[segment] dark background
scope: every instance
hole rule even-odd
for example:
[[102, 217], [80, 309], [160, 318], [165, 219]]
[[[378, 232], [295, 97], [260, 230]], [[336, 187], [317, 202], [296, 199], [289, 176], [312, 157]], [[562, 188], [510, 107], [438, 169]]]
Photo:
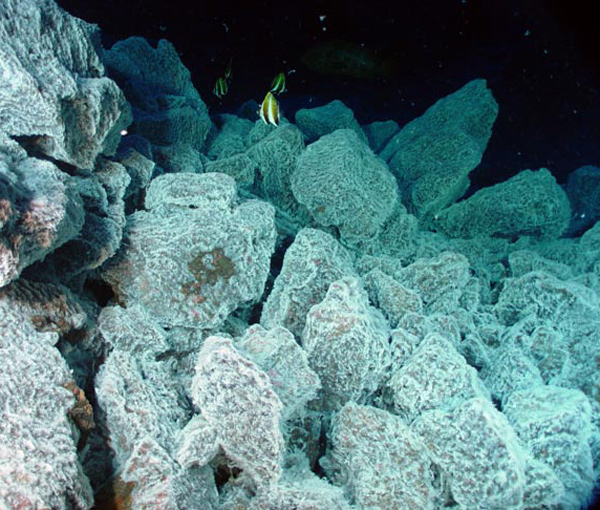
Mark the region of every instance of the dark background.
[[[105, 47], [132, 35], [145, 36], [152, 44], [164, 37], [174, 44], [211, 112], [235, 111], [247, 99], [261, 100], [275, 75], [280, 69], [296, 71], [288, 76], [288, 92], [280, 98], [283, 112], [291, 121], [297, 108], [319, 106], [337, 98], [353, 109], [360, 123], [392, 119], [401, 125], [423, 113], [431, 104], [475, 78], [485, 78], [501, 108], [482, 165], [471, 174], [475, 188], [500, 181], [524, 169], [549, 168], [562, 184], [570, 172], [585, 164], [600, 165], [600, 42], [591, 1], [574, 0], [473, 0], [343, 1], [312, 2], [302, 1], [198, 1], [192, 5], [182, 0], [159, 2], [140, 0], [58, 0], [59, 5], [72, 14], [100, 26]], [[301, 54], [317, 43], [330, 40], [341, 40], [359, 44], [395, 62], [396, 69], [392, 76], [369, 79], [327, 75], [309, 70], [300, 61]], [[211, 93], [216, 78], [223, 73], [229, 58], [233, 58], [233, 77], [229, 93], [220, 103]]]

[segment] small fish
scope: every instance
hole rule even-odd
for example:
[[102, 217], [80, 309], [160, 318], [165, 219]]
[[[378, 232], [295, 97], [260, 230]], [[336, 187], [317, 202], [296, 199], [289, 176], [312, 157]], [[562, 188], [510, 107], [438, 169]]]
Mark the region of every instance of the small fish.
[[232, 69], [232, 58], [230, 58], [224, 74], [225, 78], [228, 82], [231, 80], [233, 74]]
[[258, 112], [260, 117], [266, 124], [270, 124], [278, 126], [280, 118], [279, 111], [279, 106], [277, 101], [273, 94], [269, 91], [266, 95], [261, 105], [259, 112]]
[[216, 81], [213, 89], [213, 93], [220, 99], [227, 94], [228, 90], [228, 85], [226, 79], [222, 77], [219, 77]]
[[274, 79], [271, 86], [271, 91], [272, 93], [277, 95], [286, 91], [285, 84], [286, 84], [285, 75], [283, 72], [279, 72]]

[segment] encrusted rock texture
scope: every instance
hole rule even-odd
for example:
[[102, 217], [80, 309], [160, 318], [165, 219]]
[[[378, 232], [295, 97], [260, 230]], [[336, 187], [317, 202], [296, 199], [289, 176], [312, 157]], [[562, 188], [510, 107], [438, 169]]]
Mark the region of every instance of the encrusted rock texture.
[[75, 18], [49, 0], [0, 0], [0, 509], [318, 510], [579, 509], [590, 502], [600, 471], [600, 263], [598, 168], [590, 165], [575, 171], [564, 190], [547, 169], [524, 169], [508, 180], [467, 195], [470, 172], [478, 166], [490, 138], [499, 106], [484, 79], [472, 80], [402, 127], [393, 119], [364, 126], [341, 100], [298, 111], [293, 122], [283, 117], [279, 126], [266, 125], [244, 106], [237, 114], [211, 115], [172, 43], [133, 37], [103, 49], [98, 28]]

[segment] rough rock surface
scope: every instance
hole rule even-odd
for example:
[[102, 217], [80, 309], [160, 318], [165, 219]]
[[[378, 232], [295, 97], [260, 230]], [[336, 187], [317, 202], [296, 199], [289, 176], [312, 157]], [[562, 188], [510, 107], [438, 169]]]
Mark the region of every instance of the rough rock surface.
[[223, 114], [218, 116], [217, 121], [217, 125], [209, 134], [207, 141], [207, 156], [212, 160], [217, 160], [231, 157], [235, 155], [243, 153], [247, 150], [249, 145], [257, 142], [258, 140], [251, 139], [251, 133], [255, 128], [255, 124], [247, 119], [240, 118], [231, 114]]
[[298, 221], [304, 224], [308, 223], [310, 217], [305, 207], [298, 203], [292, 192], [290, 181], [297, 167], [297, 162], [305, 147], [302, 135], [298, 128], [290, 124], [283, 124], [256, 143], [248, 150], [247, 154], [257, 165], [260, 178], [258, 185], [261, 195], [279, 209], [289, 214]]
[[492, 132], [492, 127], [498, 112], [498, 106], [484, 80], [478, 79], [470, 82], [454, 93], [441, 99], [428, 109], [424, 115], [408, 123], [389, 142], [380, 154], [399, 180], [403, 203], [407, 205], [410, 211], [426, 222], [441, 210], [462, 196], [469, 186], [468, 175], [480, 162]]
[[106, 421], [110, 432], [111, 444], [116, 456], [116, 462], [120, 467], [126, 464], [135, 450], [139, 448], [146, 438], [151, 438], [159, 448], [167, 453], [172, 452], [174, 439], [178, 431], [182, 429], [191, 411], [178, 392], [170, 364], [163, 361], [156, 361], [151, 357], [118, 350], [113, 350], [100, 369], [96, 379], [96, 392], [99, 404], [106, 414]]
[[566, 188], [565, 190], [569, 198], [574, 215], [569, 230], [575, 232], [580, 232], [594, 225], [600, 218], [600, 167], [591, 165], [587, 165], [579, 168], [574, 171], [569, 175]]
[[338, 227], [342, 239], [351, 243], [375, 237], [383, 224], [390, 216], [395, 208], [397, 197], [397, 182], [386, 166], [351, 130], [342, 129], [325, 136], [311, 145], [299, 156], [297, 168], [291, 178], [291, 188], [297, 200], [306, 207], [312, 216], [320, 225]]
[[465, 304], [473, 306], [478, 303], [470, 303], [462, 298], [469, 292], [469, 285], [474, 282], [470, 274], [469, 260], [462, 254], [449, 252], [443, 252], [439, 256], [431, 258], [420, 258], [397, 273], [396, 278], [403, 285], [417, 294], [424, 303], [424, 309], [427, 314], [434, 313], [452, 314], [460, 306]]
[[442, 471], [447, 478], [452, 495], [455, 501], [466, 508], [481, 508], [492, 509], [521, 508], [525, 487], [525, 465], [523, 461], [524, 455], [515, 433], [508, 421], [488, 400], [476, 398], [464, 402], [452, 411], [430, 411], [425, 413], [411, 425], [411, 429], [426, 446], [432, 460]]
[[334, 418], [330, 434], [332, 448], [322, 462], [326, 471], [332, 478], [335, 483], [342, 486], [352, 502], [357, 508], [375, 510], [396, 510], [411, 509], [434, 510], [438, 493], [434, 487], [432, 470], [424, 446], [419, 439], [400, 418], [380, 409], [348, 402]]
[[283, 405], [274, 391], [269, 377], [252, 362], [244, 358], [235, 348], [229, 338], [209, 337], [205, 341], [198, 357], [195, 376], [192, 385], [192, 396], [201, 413], [203, 424], [196, 423], [193, 443], [200, 454], [196, 462], [201, 465], [211, 459], [221, 448], [230, 463], [242, 470], [242, 476], [246, 483], [261, 490], [267, 489], [276, 483], [281, 475], [284, 444], [280, 428], [280, 421]]
[[391, 214], [383, 224], [379, 233], [375, 239], [369, 240], [363, 243], [358, 243], [357, 246], [363, 253], [368, 253], [374, 255], [388, 255], [406, 263], [413, 260], [419, 245], [418, 219], [413, 215], [408, 213], [406, 207], [398, 200]]
[[[561, 280], [547, 273], [539, 271], [528, 273], [519, 278], [507, 278], [494, 310], [503, 324], [514, 325], [523, 320], [528, 320], [532, 323], [525, 331], [529, 330], [533, 334], [538, 327], [545, 326], [546, 332], [539, 331], [536, 339], [537, 346], [532, 345], [534, 358], [539, 366], [551, 371], [553, 384], [582, 390], [592, 401], [597, 403], [600, 396], [600, 374], [595, 358], [597, 350], [597, 339], [600, 334], [600, 299], [593, 290], [576, 282]], [[545, 350], [542, 343], [553, 348]]]
[[405, 314], [398, 324], [396, 329], [392, 330], [391, 337], [392, 367], [396, 370], [403, 366], [424, 339], [430, 334], [441, 336], [450, 342], [453, 346], [457, 347], [460, 341], [460, 332], [458, 324], [452, 317], [439, 314], [434, 314], [428, 316], [412, 312]]
[[[314, 476], [306, 480], [296, 481], [297, 480], [285, 481], [273, 487], [269, 492], [261, 493], [250, 502], [249, 510], [279, 510], [285, 508], [292, 508], [296, 510], [351, 510], [343, 495], [342, 491], [332, 486], [319, 477]], [[228, 510], [223, 506], [221, 510]]]
[[310, 366], [319, 376], [323, 385], [322, 394], [322, 405], [327, 410], [337, 410], [349, 401], [362, 401], [377, 390], [390, 363], [389, 340], [389, 327], [380, 311], [369, 305], [368, 297], [357, 277], [347, 277], [332, 283], [323, 301], [310, 309], [302, 336], [302, 344], [307, 352]]
[[514, 391], [543, 385], [543, 380], [539, 370], [536, 365], [525, 353], [520, 347], [513, 342], [509, 341], [503, 341], [501, 345], [490, 353], [489, 361], [482, 370], [480, 374], [486, 386], [492, 393], [497, 400], [504, 403]]
[[543, 271], [551, 274], [563, 280], [568, 280], [574, 277], [574, 271], [569, 265], [553, 260], [548, 259], [534, 251], [524, 249], [512, 252], [508, 257], [508, 263], [510, 270], [510, 276], [515, 277], [519, 277], [533, 271]]
[[72, 178], [62, 172], [51, 162], [34, 158], [16, 159], [0, 154], [0, 288], [18, 277], [24, 268], [41, 259], [77, 235], [84, 224], [83, 202]]
[[156, 322], [142, 305], [133, 305], [126, 308], [118, 306], [108, 306], [103, 308], [98, 318], [98, 327], [103, 340], [103, 344], [110, 350], [116, 350], [138, 355], [148, 353], [155, 356], [167, 351], [170, 347], [166, 337], [166, 333]]
[[0, 129], [9, 135], [20, 139], [34, 151], [81, 168], [92, 169], [97, 154], [103, 153], [113, 155], [119, 142], [119, 131], [129, 123], [128, 111], [123, 94], [116, 84], [104, 75], [104, 67], [99, 56], [99, 35], [97, 27], [69, 15], [50, 0], [3, 0], [0, 22]]
[[[339, 510], [396, 509], [574, 510], [586, 505], [600, 470], [600, 379], [597, 354], [600, 331], [600, 223], [574, 239], [588, 225], [580, 215], [595, 215], [595, 166], [574, 173], [569, 186], [575, 214], [568, 231], [568, 202], [548, 171], [527, 172], [456, 204], [487, 144], [498, 108], [483, 80], [475, 80], [401, 129], [392, 120], [359, 128], [352, 111], [339, 102], [298, 113], [298, 126], [283, 118], [277, 127], [256, 119], [257, 104], [248, 103], [236, 114], [210, 115], [172, 44], [131, 38], [102, 51], [98, 29], [68, 15], [49, 0], [0, 0], [0, 509], [86, 510], [93, 508], [184, 510]], [[130, 133], [121, 132], [135, 115]]]
[[238, 184], [242, 186], [253, 186], [255, 179], [256, 167], [256, 163], [245, 154], [237, 154], [229, 157], [207, 162], [204, 168], [205, 172], [210, 173], [223, 173], [234, 178]]
[[68, 294], [54, 286], [30, 284], [20, 281], [0, 290], [0, 357], [4, 366], [0, 380], [0, 478], [0, 508], [53, 508], [61, 510], [92, 508], [93, 500], [91, 486], [81, 467], [76, 450], [78, 434], [69, 416], [76, 403], [73, 391], [76, 387], [67, 364], [55, 347], [61, 333], [66, 333], [73, 326], [81, 325], [81, 314], [69, 304]]
[[362, 128], [368, 140], [370, 148], [378, 155], [384, 147], [385, 147], [392, 137], [398, 133], [400, 129], [397, 122], [392, 120], [386, 121], [377, 121], [367, 125], [363, 125]]
[[287, 456], [285, 470], [279, 482], [275, 485], [271, 486], [269, 490], [254, 494], [242, 486], [233, 484], [223, 490], [220, 500], [220, 510], [237, 510], [241, 509], [256, 510], [281, 510], [285, 509], [304, 510], [348, 510], [352, 508], [344, 497], [342, 489], [332, 485], [323, 478], [319, 477], [310, 471], [308, 464], [303, 458], [303, 454], [299, 452]]
[[339, 100], [334, 100], [326, 105], [319, 107], [307, 109], [301, 109], [296, 112], [295, 118], [295, 122], [306, 137], [308, 142], [313, 142], [323, 136], [331, 133], [339, 129], [350, 129], [355, 132], [362, 142], [366, 142], [367, 138], [356, 120], [352, 111]]
[[373, 269], [364, 276], [364, 283], [369, 295], [370, 300], [383, 312], [391, 327], [395, 328], [403, 317], [408, 313], [421, 313], [423, 310], [423, 304], [421, 299], [417, 293], [407, 288], [396, 280], [379, 269]]
[[126, 221], [125, 198], [131, 179], [125, 167], [119, 163], [100, 157], [97, 161], [94, 174], [86, 178], [74, 177], [74, 185], [83, 201], [85, 212], [85, 221], [81, 230], [77, 236], [53, 252], [37, 271], [42, 274], [46, 267], [51, 265], [56, 273], [63, 279], [69, 281], [88, 271], [96, 269], [115, 254], [120, 246]]
[[284, 406], [282, 413], [282, 422], [292, 417], [302, 417], [307, 403], [315, 398], [321, 385], [318, 375], [310, 368], [306, 352], [300, 347], [291, 333], [284, 328], [278, 327], [267, 331], [259, 325], [252, 325], [239, 340], [236, 345], [269, 376], [275, 392], [281, 400]]
[[152, 146], [153, 157], [157, 165], [164, 173], [192, 172], [201, 173], [204, 167], [203, 160], [205, 156], [189, 144], [178, 142], [167, 146], [154, 145]]
[[537, 171], [525, 170], [506, 181], [478, 191], [474, 195], [463, 201], [453, 205], [440, 213], [435, 223], [447, 235], [453, 237], [469, 238], [480, 236], [515, 238], [519, 236], [558, 237], [564, 232], [570, 221], [570, 205], [566, 194], [546, 168]]
[[206, 105], [193, 85], [190, 72], [182, 63], [176, 50], [171, 43], [163, 39], [159, 41], [155, 50], [143, 37], [132, 37], [112, 45], [110, 50], [103, 52], [103, 59], [110, 74], [119, 84], [133, 106], [133, 113], [137, 132], [156, 145], [186, 144], [198, 149], [202, 148], [209, 132], [211, 124]]
[[489, 398], [489, 393], [478, 378], [476, 370], [468, 365], [465, 360], [456, 350], [450, 341], [438, 334], [428, 334], [404, 364], [396, 371], [393, 363], [390, 377], [389, 386], [393, 390], [395, 408], [399, 415], [403, 417], [410, 423], [424, 412], [434, 409], [452, 409], [463, 402], [472, 398]]
[[271, 205], [257, 201], [249, 201], [235, 207], [235, 181], [230, 177], [220, 174], [180, 174], [167, 175], [152, 182], [146, 198], [150, 211], [140, 211], [128, 216], [124, 247], [108, 264], [102, 274], [104, 279], [112, 285], [120, 300], [127, 305], [141, 303], [162, 326], [184, 326], [207, 329], [216, 327], [240, 304], [260, 298], [268, 274], [270, 259], [275, 244], [274, 211]]
[[538, 386], [533, 388], [515, 392], [509, 399], [504, 411], [519, 437], [530, 450], [535, 458], [552, 468], [566, 489], [561, 502], [562, 508], [574, 510], [580, 508], [580, 502], [589, 500], [594, 483], [593, 457], [589, 446], [593, 429], [591, 421], [592, 410], [589, 402], [581, 391], [551, 386]]
[[218, 493], [212, 470], [208, 467], [188, 469], [182, 468], [152, 437], [146, 436], [138, 443], [118, 477], [113, 482], [113, 487], [119, 488], [124, 481], [124, 487], [122, 493], [113, 488], [115, 495], [108, 504], [123, 501], [128, 502], [130, 508], [157, 508], [173, 510], [218, 510]]
[[309, 308], [323, 300], [331, 282], [355, 274], [350, 255], [332, 236], [322, 231], [313, 229], [303, 229], [297, 235], [294, 241], [287, 250], [284, 257], [283, 266], [264, 305], [260, 322], [266, 329], [280, 325], [286, 328], [299, 338], [302, 333]]

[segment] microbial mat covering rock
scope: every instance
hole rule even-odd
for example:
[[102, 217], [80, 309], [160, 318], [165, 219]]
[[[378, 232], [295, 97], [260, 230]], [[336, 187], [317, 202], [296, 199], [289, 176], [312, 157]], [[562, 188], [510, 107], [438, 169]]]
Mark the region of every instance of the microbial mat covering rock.
[[[578, 510], [590, 504], [600, 471], [600, 245], [598, 161], [591, 161], [561, 181], [542, 160], [477, 189], [471, 184], [494, 137], [506, 97], [495, 93], [496, 81], [477, 78], [450, 89], [418, 110], [411, 106], [366, 124], [352, 103], [315, 92], [299, 101], [293, 80], [305, 80], [304, 70], [286, 74], [290, 90], [278, 96], [282, 112], [278, 127], [259, 120], [252, 96], [234, 113], [208, 95], [211, 68], [193, 76], [182, 59], [189, 57], [173, 42], [132, 37], [108, 45], [99, 28], [74, 17], [49, 0], [0, 0], [0, 509], [119, 510]], [[379, 60], [367, 50], [354, 52], [352, 65], [371, 65]], [[234, 59], [231, 96], [245, 94]], [[203, 29], [190, 18], [190, 31], [204, 52]], [[388, 79], [384, 73], [355, 69], [352, 76]], [[363, 100], [379, 99], [375, 83]], [[295, 96], [296, 111], [284, 107]]]

